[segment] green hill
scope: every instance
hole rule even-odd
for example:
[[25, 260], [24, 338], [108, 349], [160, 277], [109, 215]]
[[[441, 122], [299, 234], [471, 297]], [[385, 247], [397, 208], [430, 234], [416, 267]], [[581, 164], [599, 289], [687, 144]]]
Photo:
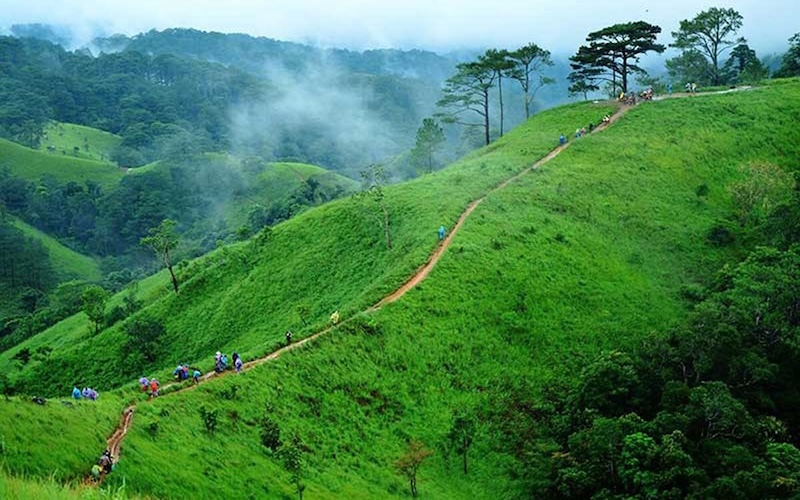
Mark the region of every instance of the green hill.
[[16, 218], [12, 218], [12, 224], [19, 229], [26, 235], [40, 241], [48, 251], [51, 261], [60, 281], [68, 281], [72, 279], [78, 279], [91, 282], [98, 282], [102, 277], [98, 262], [92, 258], [69, 249], [53, 238]]
[[39, 150], [48, 153], [61, 156], [68, 156], [105, 162], [110, 162], [111, 153], [122, 141], [122, 137], [97, 129], [75, 124], [56, 122], [51, 122], [43, 129], [43, 136], [40, 140]]
[[26, 180], [37, 181], [44, 175], [51, 175], [61, 182], [73, 181], [82, 184], [89, 180], [98, 184], [104, 189], [112, 187], [117, 184], [124, 174], [120, 169], [108, 163], [86, 159], [55, 155], [36, 151], [0, 138], [0, 168], [9, 168], [12, 174]]
[[[220, 249], [179, 269], [181, 295], [170, 294], [164, 275], [148, 280], [147, 307], [130, 319], [152, 318], [164, 327], [151, 364], [131, 365], [124, 323], [90, 336], [85, 321], [75, 317], [27, 341], [28, 346], [55, 344], [48, 358], [19, 367], [9, 360], [25, 344], [0, 354], [0, 368], [25, 389], [64, 393], [76, 379], [103, 388], [119, 387], [133, 395], [132, 381], [145, 372], [166, 377], [175, 363], [187, 361], [209, 371], [214, 350], [237, 351], [246, 359], [274, 350], [288, 327], [300, 338], [323, 328], [331, 311], [339, 310], [346, 322], [330, 334], [265, 366], [138, 406], [136, 420], [125, 443], [124, 457], [110, 481], [139, 493], [160, 496], [198, 496], [204, 492], [280, 498], [292, 494], [291, 478], [280, 458], [261, 445], [261, 426], [265, 415], [278, 424], [284, 441], [300, 438], [308, 497], [374, 498], [407, 496], [407, 484], [392, 468], [409, 438], [420, 439], [436, 452], [420, 471], [420, 493], [433, 498], [504, 498], [520, 496], [518, 464], [488, 417], [475, 433], [469, 476], [447, 460], [446, 439], [455, 412], [465, 410], [487, 415], [518, 394], [538, 394], [559, 379], [570, 379], [602, 350], [636, 346], [648, 333], [669, 331], [687, 316], [686, 287], [707, 284], [723, 264], [737, 261], [745, 243], [713, 246], [708, 233], [733, 213], [727, 186], [738, 177], [738, 166], [752, 160], [769, 161], [790, 169], [800, 153], [800, 85], [792, 84], [739, 93], [648, 103], [631, 110], [608, 130], [582, 139], [538, 170], [489, 195], [468, 218], [453, 243], [427, 280], [399, 301], [370, 314], [359, 314], [399, 285], [430, 256], [440, 223], [450, 228], [467, 205], [552, 150], [558, 136], [609, 113], [608, 105], [577, 104], [542, 113], [500, 140], [440, 172], [385, 190], [394, 246], [387, 251], [376, 206], [346, 198], [306, 212], [274, 228], [269, 236]], [[200, 409], [218, 419], [214, 433], [204, 424]]]

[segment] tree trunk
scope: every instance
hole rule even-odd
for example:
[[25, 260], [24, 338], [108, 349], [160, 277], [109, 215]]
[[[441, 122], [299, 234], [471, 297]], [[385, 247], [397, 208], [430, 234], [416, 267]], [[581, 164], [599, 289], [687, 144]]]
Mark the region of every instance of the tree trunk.
[[412, 495], [412, 497], [416, 497], [417, 495], [416, 480], [416, 476], [412, 476], [409, 478], [410, 482], [410, 487]]
[[467, 454], [468, 452], [466, 447], [464, 448], [463, 457], [463, 471], [466, 476], [468, 472]]
[[504, 133], [504, 110], [502, 90], [502, 76], [498, 75], [498, 85], [499, 95], [500, 117], [500, 137], [502, 137]]
[[392, 246], [389, 223], [389, 214], [383, 202], [381, 201], [380, 206], [383, 212], [384, 218], [384, 224], [383, 222], [384, 227], [387, 249], [391, 249]]
[[484, 118], [485, 140], [485, 145], [489, 145], [490, 143], [489, 115], [489, 110], [488, 89], [484, 93], [484, 100], [483, 104], [484, 112]]
[[169, 265], [168, 268], [171, 278], [173, 287], [176, 294], [179, 293], [179, 288], [177, 279], [174, 273], [172, 265]]

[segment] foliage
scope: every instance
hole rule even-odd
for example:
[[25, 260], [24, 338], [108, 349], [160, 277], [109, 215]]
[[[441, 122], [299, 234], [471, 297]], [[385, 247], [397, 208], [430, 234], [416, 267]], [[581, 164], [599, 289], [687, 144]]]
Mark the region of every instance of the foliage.
[[783, 56], [780, 67], [773, 76], [776, 77], [784, 78], [796, 76], [800, 76], [800, 31], [789, 38], [789, 48]]
[[261, 420], [261, 444], [265, 447], [269, 449], [274, 453], [278, 451], [282, 444], [280, 436], [280, 429], [277, 423], [266, 413]]
[[753, 162], [739, 167], [741, 179], [729, 185], [728, 189], [732, 196], [735, 209], [741, 225], [763, 222], [777, 206], [782, 205], [790, 199], [795, 186], [794, 178], [778, 166], [767, 162]]
[[537, 91], [546, 85], [554, 83], [553, 79], [540, 74], [538, 80], [530, 78], [537, 73], [541, 73], [544, 67], [553, 65], [550, 52], [540, 47], [534, 43], [530, 43], [513, 51], [508, 54], [509, 59], [514, 62], [515, 66], [508, 72], [509, 77], [518, 81], [524, 93], [524, 98], [525, 118], [529, 120], [530, 114], [530, 104], [535, 98]]
[[[479, 126], [483, 128], [485, 145], [489, 145], [490, 139], [489, 91], [494, 86], [496, 72], [480, 60], [457, 64], [457, 73], [446, 81], [443, 91], [443, 96], [436, 104], [442, 110], [436, 115], [445, 123], [455, 123], [470, 126]], [[469, 112], [477, 114], [481, 119], [481, 123], [466, 121], [462, 114]]]
[[573, 72], [569, 79], [573, 84], [572, 93], [581, 93], [598, 88], [596, 82], [600, 81], [611, 82], [614, 95], [619, 90], [625, 93], [629, 90], [628, 82], [631, 73], [645, 73], [643, 69], [637, 65], [640, 56], [649, 52], [662, 53], [666, 48], [655, 41], [662, 28], [641, 21], [616, 24], [588, 34], [586, 40], [590, 44], [580, 46], [576, 54], [569, 59]]
[[407, 448], [403, 455], [393, 464], [398, 473], [403, 476], [409, 481], [410, 489], [412, 496], [416, 497], [418, 493], [417, 486], [417, 474], [422, 463], [434, 453], [430, 450], [421, 442], [416, 440], [411, 440], [408, 444]]
[[699, 13], [692, 20], [682, 20], [678, 31], [671, 33], [675, 41], [670, 45], [682, 51], [682, 57], [686, 58], [686, 52], [694, 55], [690, 58], [694, 61], [699, 61], [698, 54], [707, 62], [706, 68], [694, 70], [699, 73], [702, 71], [704, 78], [699, 80], [701, 84], [717, 86], [726, 83], [723, 71], [721, 57], [723, 53], [731, 49], [738, 43], [742, 43], [743, 39], [733, 40], [729, 38], [736, 35], [744, 22], [740, 13], [731, 8], [721, 8], [713, 7]]
[[178, 294], [179, 288], [178, 281], [173, 270], [172, 252], [176, 249], [179, 243], [179, 237], [175, 229], [177, 224], [174, 220], [164, 219], [157, 227], [153, 227], [148, 232], [148, 236], [141, 239], [141, 244], [150, 248], [162, 262], [169, 272], [171, 279], [174, 292]]
[[218, 409], [209, 409], [203, 405], [198, 408], [198, 412], [202, 420], [205, 428], [208, 433], [214, 434], [216, 430], [218, 421], [219, 411]]
[[87, 317], [94, 323], [95, 327], [94, 334], [98, 333], [100, 326], [105, 321], [105, 311], [108, 294], [102, 287], [96, 286], [90, 286], [84, 289], [81, 298], [83, 305], [83, 310]]
[[374, 203], [380, 211], [378, 217], [381, 223], [385, 238], [386, 250], [392, 249], [392, 242], [390, 222], [390, 215], [385, 200], [385, 193], [384, 188], [387, 182], [386, 174], [382, 165], [374, 164], [361, 171], [361, 179], [362, 181], [361, 190], [353, 195], [355, 199]]
[[425, 118], [421, 126], [417, 131], [415, 147], [412, 150], [412, 160], [419, 170], [430, 173], [434, 170], [435, 160], [435, 155], [442, 145], [446, 140], [443, 128], [432, 118]]

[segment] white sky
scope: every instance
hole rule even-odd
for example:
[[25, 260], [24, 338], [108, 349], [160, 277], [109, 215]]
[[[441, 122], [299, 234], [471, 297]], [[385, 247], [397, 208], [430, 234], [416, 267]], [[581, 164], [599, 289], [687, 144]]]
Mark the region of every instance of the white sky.
[[760, 55], [785, 51], [790, 36], [800, 30], [800, 0], [726, 0], [718, 2], [679, 0], [501, 0], [124, 0], [0, 0], [0, 28], [19, 23], [69, 24], [86, 41], [97, 32], [134, 34], [154, 28], [190, 27], [207, 31], [236, 32], [325, 46], [358, 49], [395, 47], [404, 49], [419, 48], [441, 52], [464, 48], [515, 48], [531, 41], [555, 53], [574, 53], [589, 32], [620, 22], [643, 20], [663, 27], [660, 43], [668, 44], [681, 19], [688, 19], [711, 6], [736, 8], [744, 17], [743, 34]]

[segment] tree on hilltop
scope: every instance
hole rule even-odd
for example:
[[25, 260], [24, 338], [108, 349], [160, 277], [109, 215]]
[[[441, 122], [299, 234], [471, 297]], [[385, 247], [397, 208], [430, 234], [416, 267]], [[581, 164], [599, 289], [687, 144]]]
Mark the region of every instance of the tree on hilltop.
[[721, 55], [739, 43], [743, 43], [745, 39], [731, 39], [742, 26], [743, 18], [737, 11], [731, 8], [719, 8], [713, 7], [700, 13], [690, 20], [682, 20], [678, 31], [671, 33], [675, 40], [671, 46], [680, 49], [683, 53], [678, 57], [689, 58], [699, 62], [698, 53], [706, 63], [704, 70], [706, 81], [712, 85], [720, 85], [725, 83], [724, 72], [721, 67]]
[[637, 65], [640, 56], [652, 51], [659, 53], [664, 52], [666, 46], [656, 43], [657, 36], [661, 31], [660, 27], [641, 21], [616, 24], [588, 34], [586, 40], [589, 44], [580, 46], [576, 54], [570, 58], [573, 71], [570, 77], [574, 88], [573, 93], [599, 89], [597, 82], [602, 81], [609, 82], [614, 95], [619, 90], [627, 93], [629, 77], [632, 73], [647, 73]]
[[512, 52], [508, 55], [509, 59], [515, 63], [515, 66], [509, 71], [508, 76], [518, 81], [524, 92], [524, 103], [526, 120], [530, 117], [530, 105], [535, 97], [536, 92], [544, 86], [555, 82], [555, 80], [540, 74], [538, 80], [531, 77], [541, 71], [544, 67], [553, 65], [550, 52], [540, 47], [534, 43], [530, 43]]
[[385, 201], [385, 196], [384, 187], [387, 181], [386, 174], [383, 165], [375, 164], [360, 172], [362, 183], [361, 190], [353, 195], [353, 198], [362, 201], [366, 201], [371, 200], [377, 205], [380, 212], [381, 225], [384, 231], [387, 250], [391, 249], [392, 245], [390, 226], [390, 216]]
[[[484, 131], [484, 138], [486, 146], [490, 143], [489, 100], [489, 90], [493, 87], [496, 75], [494, 70], [481, 61], [475, 61], [457, 64], [457, 73], [446, 81], [443, 96], [436, 105], [443, 110], [437, 114], [444, 123], [455, 123], [468, 126], [481, 126]], [[483, 123], [477, 123], [465, 120], [463, 116], [464, 112], [473, 112], [481, 117]]]
[[484, 54], [479, 57], [478, 62], [494, 73], [494, 78], [497, 83], [499, 100], [500, 122], [500, 138], [504, 133], [504, 108], [502, 83], [503, 77], [507, 75], [516, 65], [514, 61], [510, 59], [510, 52], [504, 49], [500, 50], [494, 49], [488, 49]]

